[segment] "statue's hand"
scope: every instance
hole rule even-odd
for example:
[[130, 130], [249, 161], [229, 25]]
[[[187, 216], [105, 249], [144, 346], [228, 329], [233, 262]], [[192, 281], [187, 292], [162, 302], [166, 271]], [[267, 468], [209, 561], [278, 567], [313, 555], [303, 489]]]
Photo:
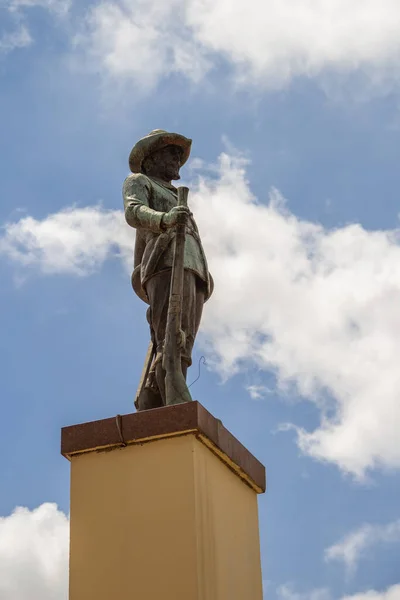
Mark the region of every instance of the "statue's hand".
[[179, 223], [182, 224], [186, 224], [191, 213], [189, 208], [185, 206], [177, 206], [172, 208], [169, 212], [164, 213], [162, 220], [162, 225], [168, 229], [172, 227]]

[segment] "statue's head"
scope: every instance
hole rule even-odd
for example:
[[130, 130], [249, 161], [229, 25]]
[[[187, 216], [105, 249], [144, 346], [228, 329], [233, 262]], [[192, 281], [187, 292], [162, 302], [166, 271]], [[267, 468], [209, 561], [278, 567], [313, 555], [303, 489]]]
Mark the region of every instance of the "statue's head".
[[149, 176], [156, 177], [165, 181], [176, 180], [180, 178], [179, 171], [181, 167], [189, 158], [192, 141], [189, 139], [179, 134], [167, 132], [163, 130], [155, 130], [137, 142], [130, 153], [129, 162], [130, 168], [132, 172], [137, 173], [141, 172]]
[[168, 145], [150, 154], [143, 160], [141, 169], [143, 173], [151, 177], [155, 177], [165, 181], [177, 180], [180, 179], [179, 171], [181, 167], [183, 155], [183, 151], [181, 147], [174, 145]]

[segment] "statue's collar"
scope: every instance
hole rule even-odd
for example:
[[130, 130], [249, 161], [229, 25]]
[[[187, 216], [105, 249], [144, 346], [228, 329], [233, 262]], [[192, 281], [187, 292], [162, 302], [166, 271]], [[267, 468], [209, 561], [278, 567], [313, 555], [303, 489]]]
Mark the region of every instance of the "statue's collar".
[[159, 185], [168, 189], [174, 192], [175, 193], [177, 193], [177, 188], [171, 184], [164, 181], [158, 178], [154, 177], [149, 177], [149, 179], [150, 179]]

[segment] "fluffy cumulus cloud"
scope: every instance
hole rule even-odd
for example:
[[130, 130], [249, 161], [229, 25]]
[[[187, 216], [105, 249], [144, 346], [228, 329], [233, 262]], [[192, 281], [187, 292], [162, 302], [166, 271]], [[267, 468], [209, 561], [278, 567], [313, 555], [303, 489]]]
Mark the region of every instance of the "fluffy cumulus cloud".
[[5, 600], [68, 600], [68, 576], [69, 530], [68, 519], [62, 512], [58, 510], [56, 505], [47, 503], [31, 511], [26, 508], [18, 507], [9, 517], [0, 517], [0, 599]]
[[[277, 596], [282, 600], [329, 600], [333, 598], [329, 590], [325, 588], [315, 589], [305, 592], [299, 592], [294, 589], [292, 585], [285, 584], [277, 589]], [[398, 584], [387, 588], [388, 589], [382, 591], [370, 590], [356, 594], [342, 597], [341, 600], [400, 600], [400, 584]]]
[[215, 177], [201, 177], [192, 199], [217, 284], [215, 294], [204, 313], [203, 334], [219, 359], [219, 367], [229, 375], [250, 359], [262, 369], [275, 371], [280, 391], [291, 390], [316, 404], [321, 412], [320, 426], [314, 432], [297, 429], [298, 443], [304, 452], [316, 458], [336, 463], [344, 470], [362, 478], [369, 467], [400, 467], [400, 449], [397, 441], [400, 418], [398, 395], [400, 380], [397, 359], [400, 349], [400, 260], [399, 231], [368, 231], [356, 224], [332, 230], [324, 229], [321, 225], [301, 220], [290, 212], [278, 191], [272, 190], [268, 203], [260, 203], [253, 197], [247, 181], [244, 160], [223, 155]]
[[357, 594], [343, 597], [342, 600], [400, 600], [400, 584], [398, 584], [390, 587], [383, 591], [371, 590]]
[[23, 9], [41, 8], [47, 10], [52, 13], [59, 16], [65, 16], [68, 12], [70, 8], [71, 4], [71, 0], [6, 0], [5, 4], [10, 12], [14, 12], [14, 13], [23, 11]]
[[32, 42], [32, 38], [28, 29], [23, 23], [18, 23], [12, 31], [7, 31], [3, 32], [0, 36], [0, 53], [6, 54], [18, 48], [23, 48], [30, 45]]
[[281, 600], [331, 600], [331, 594], [327, 588], [317, 588], [310, 590], [306, 592], [300, 592], [296, 590], [291, 584], [284, 584], [277, 588], [276, 593], [277, 597]]
[[24, 268], [26, 273], [28, 268], [47, 274], [56, 273], [68, 273], [78, 275], [87, 275], [100, 267], [107, 258], [113, 255], [121, 256], [127, 264], [133, 262], [133, 246], [134, 234], [125, 227], [124, 218], [120, 211], [107, 211], [98, 206], [81, 208], [70, 208], [48, 216], [43, 221], [27, 216], [17, 222], [7, 224], [3, 229], [3, 234], [0, 238], [0, 253]]
[[266, 397], [267, 395], [272, 393], [272, 390], [267, 387], [267, 386], [255, 384], [251, 384], [246, 387], [246, 389], [253, 400], [260, 400]]
[[[71, 4], [71, 0], [0, 0], [0, 14], [6, 17], [5, 19], [1, 18], [0, 22], [2, 26], [0, 29], [0, 54], [7, 54], [15, 50], [29, 46], [34, 42], [29, 25], [29, 20], [32, 9], [43, 9], [47, 11], [58, 19], [61, 19], [67, 15]], [[7, 25], [2, 25], [4, 20]]]
[[122, 0], [115, 2], [105, 0], [90, 7], [80, 39], [80, 45], [94, 63], [96, 70], [100, 68], [113, 77], [131, 79], [145, 87], [151, 87], [162, 77], [176, 72], [198, 81], [210, 68], [223, 60], [232, 67], [235, 79], [239, 83], [247, 84], [251, 82], [276, 87], [282, 86], [299, 76], [314, 77], [326, 72], [345, 73], [359, 72], [367, 75], [374, 84], [384, 81], [397, 82], [400, 74], [398, 63], [400, 48], [400, 7], [397, 0], [321, 0], [314, 2], [307, 0], [254, 0], [244, 3], [240, 0]]
[[325, 554], [326, 561], [334, 560], [343, 562], [347, 570], [351, 573], [355, 571], [360, 560], [366, 555], [367, 551], [378, 544], [400, 542], [400, 519], [391, 523], [384, 525], [379, 525], [365, 524], [357, 530], [351, 532], [337, 543], [326, 549]]
[[[215, 168], [197, 163], [200, 175], [193, 176], [191, 201], [202, 235], [216, 285], [214, 296], [206, 306], [202, 327], [202, 339], [211, 362], [213, 356], [219, 371], [228, 377], [250, 361], [262, 372], [275, 373], [279, 394], [293, 393], [316, 405], [321, 415], [319, 426], [314, 430], [295, 429], [299, 446], [303, 452], [317, 459], [335, 463], [344, 471], [361, 478], [372, 468], [400, 468], [400, 447], [398, 443], [400, 420], [398, 357], [400, 353], [400, 231], [368, 231], [356, 224], [329, 230], [318, 224], [299, 219], [291, 213], [278, 191], [272, 190], [269, 198], [258, 200], [253, 196], [246, 178], [246, 163], [241, 157], [223, 154]], [[0, 240], [0, 251], [23, 268], [37, 268], [46, 273], [68, 273], [83, 275], [101, 267], [103, 261], [116, 253], [130, 269], [132, 261], [133, 232], [123, 222], [123, 214], [96, 207], [64, 210], [39, 221], [29, 217], [7, 225]], [[259, 375], [249, 393], [258, 399], [270, 385]]]
[[180, 73], [197, 82], [207, 70], [208, 64], [202, 46], [194, 39], [191, 31], [183, 20], [176, 17], [182, 13], [182, 0], [168, 0], [162, 3], [155, 0], [136, 0], [132, 2], [102, 2], [93, 6], [88, 13], [84, 29], [76, 38], [77, 45], [85, 51], [90, 63], [96, 71], [101, 70], [114, 78], [131, 79], [141, 84], [135, 93], [139, 94], [156, 85], [160, 79], [173, 73]]

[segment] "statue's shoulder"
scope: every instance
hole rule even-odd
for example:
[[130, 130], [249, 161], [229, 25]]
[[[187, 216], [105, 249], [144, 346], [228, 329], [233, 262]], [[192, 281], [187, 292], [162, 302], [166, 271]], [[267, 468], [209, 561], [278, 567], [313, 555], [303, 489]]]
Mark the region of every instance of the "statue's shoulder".
[[152, 186], [150, 181], [148, 177], [141, 173], [132, 173], [127, 176], [123, 184], [122, 195], [123, 193], [124, 202], [126, 202], [133, 197], [146, 203], [148, 198], [152, 195]]
[[136, 185], [146, 187], [151, 185], [151, 182], [149, 178], [145, 175], [141, 173], [130, 173], [126, 178], [124, 182], [124, 186], [128, 185]]

